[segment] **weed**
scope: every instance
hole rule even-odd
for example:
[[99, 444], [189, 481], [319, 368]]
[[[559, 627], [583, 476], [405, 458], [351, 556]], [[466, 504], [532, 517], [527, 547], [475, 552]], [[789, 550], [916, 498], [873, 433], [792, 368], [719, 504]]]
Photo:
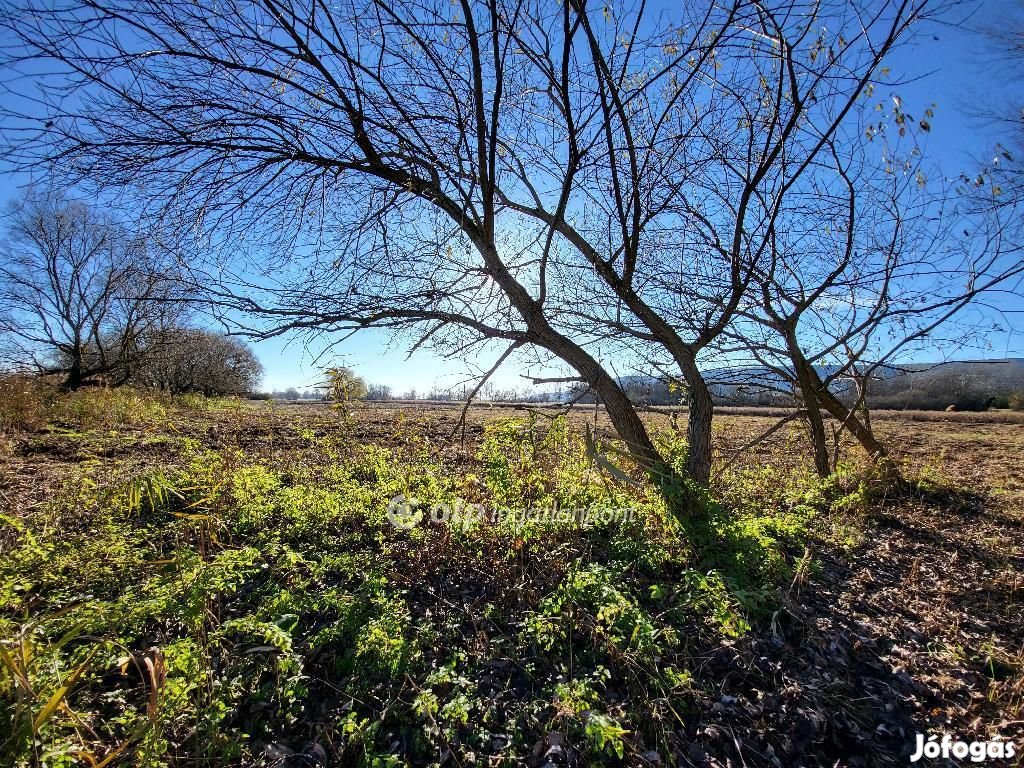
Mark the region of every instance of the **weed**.
[[603, 753], [620, 759], [624, 757], [625, 744], [624, 739], [630, 732], [624, 728], [614, 719], [607, 715], [596, 713], [590, 713], [586, 723], [585, 732], [594, 751], [599, 754]]

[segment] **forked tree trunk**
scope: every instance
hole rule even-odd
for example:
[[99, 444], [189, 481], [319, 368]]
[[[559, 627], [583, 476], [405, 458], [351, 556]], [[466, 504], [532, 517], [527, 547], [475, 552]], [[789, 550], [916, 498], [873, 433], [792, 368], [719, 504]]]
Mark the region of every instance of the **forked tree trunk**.
[[875, 463], [888, 469], [888, 452], [874, 435], [869, 422], [863, 422], [832, 393], [823, 383], [815, 370], [801, 354], [794, 357], [795, 367], [800, 368], [799, 361], [803, 361], [803, 368], [811, 383], [811, 388], [817, 395], [817, 401], [831, 416], [840, 421], [842, 427], [848, 430], [861, 445]]
[[813, 367], [800, 351], [795, 335], [792, 331], [787, 336], [787, 344], [794, 367], [800, 392], [804, 402], [814, 454], [815, 470], [821, 478], [827, 477], [831, 471], [831, 465], [824, 422], [819, 402], [819, 396], [816, 385], [821, 383]]
[[858, 441], [876, 464], [882, 465], [887, 464], [888, 452], [874, 435], [872, 430], [868, 427], [826, 388], [821, 388], [819, 392], [819, 399], [822, 405], [831, 415], [842, 423]]

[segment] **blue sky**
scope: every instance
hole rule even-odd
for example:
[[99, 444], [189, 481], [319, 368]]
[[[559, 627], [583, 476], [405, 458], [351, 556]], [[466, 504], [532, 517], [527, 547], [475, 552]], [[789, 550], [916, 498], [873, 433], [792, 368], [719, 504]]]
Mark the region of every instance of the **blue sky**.
[[[908, 112], [917, 117], [934, 103], [935, 115], [924, 147], [926, 156], [943, 176], [950, 177], [976, 169], [976, 158], [988, 157], [999, 138], [994, 129], [969, 114], [972, 109], [999, 108], [1009, 99], [1020, 98], [1020, 90], [1012, 91], [1004, 64], [994, 59], [985, 38], [972, 32], [969, 28], [998, 27], [1008, 13], [1020, 13], [1019, 4], [1013, 0], [991, 0], [979, 5], [965, 26], [930, 26], [912, 45], [900, 49], [890, 62], [894, 78], [908, 80], [891, 90], [899, 93]], [[442, 360], [425, 349], [407, 358], [402, 344], [377, 331], [367, 331], [341, 343], [318, 359], [328, 339], [312, 341], [285, 337], [259, 342], [254, 346], [266, 370], [264, 388], [270, 390], [295, 386], [301, 388], [318, 383], [323, 366], [339, 362], [352, 366], [368, 380], [391, 386], [398, 393], [414, 388], [423, 392], [435, 385], [449, 386], [462, 382], [482, 368], [487, 369], [494, 357], [465, 363]], [[1008, 330], [989, 339], [992, 350], [986, 356], [995, 357], [1024, 355], [1024, 336]], [[18, 196], [28, 179], [5, 168], [0, 158], [0, 203]], [[522, 387], [524, 367], [512, 360], [492, 379], [499, 387]]]

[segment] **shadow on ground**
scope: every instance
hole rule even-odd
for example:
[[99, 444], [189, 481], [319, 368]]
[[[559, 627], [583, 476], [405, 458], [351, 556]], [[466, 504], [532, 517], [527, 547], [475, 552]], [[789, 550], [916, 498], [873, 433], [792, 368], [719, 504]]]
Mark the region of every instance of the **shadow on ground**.
[[[1024, 560], [1021, 556], [1022, 525], [987, 513], [985, 496], [966, 491], [938, 491], [909, 486], [902, 493], [884, 499], [873, 512], [863, 543], [850, 552], [817, 551], [818, 575], [801, 589], [793, 588], [778, 611], [740, 643], [708, 652], [697, 671], [706, 692], [679, 737], [676, 754], [681, 764], [699, 766], [881, 766], [909, 764], [917, 733], [948, 733], [961, 741], [986, 740], [997, 734], [1021, 743], [1024, 737], [1020, 713], [1024, 679], [1019, 661], [1024, 635], [1019, 621]], [[1017, 712], [1016, 721], [1006, 721], [1006, 712]]]

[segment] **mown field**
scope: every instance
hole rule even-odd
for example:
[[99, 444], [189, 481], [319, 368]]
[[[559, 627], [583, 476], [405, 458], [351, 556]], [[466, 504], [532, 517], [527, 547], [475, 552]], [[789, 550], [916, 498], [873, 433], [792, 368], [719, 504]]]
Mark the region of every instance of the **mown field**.
[[[932, 422], [888, 417], [875, 425], [899, 452], [905, 483], [882, 484], [852, 449], [834, 479], [815, 479], [797, 423], [737, 456], [733, 455], [776, 419], [735, 412], [718, 418], [719, 472], [699, 512], [680, 522], [614, 451], [603, 415], [584, 409], [558, 420], [549, 412], [477, 407], [460, 427], [458, 409], [359, 406], [349, 409], [194, 398], [161, 401], [124, 391], [96, 390], [62, 398], [6, 391], [0, 465], [0, 765], [554, 766], [561, 765], [812, 766], [906, 765], [917, 733], [948, 733], [968, 741], [1000, 736], [1024, 742], [1024, 532], [1024, 424], [959, 413]], [[599, 514], [589, 523], [543, 515], [492, 522], [461, 515], [398, 529], [388, 520], [388, 503], [398, 495], [425, 503], [519, 509], [631, 510], [630, 520]], [[600, 449], [630, 477], [600, 472], [586, 449], [585, 424], [595, 420]], [[665, 452], [681, 461], [685, 448], [667, 413], [651, 413]]]

